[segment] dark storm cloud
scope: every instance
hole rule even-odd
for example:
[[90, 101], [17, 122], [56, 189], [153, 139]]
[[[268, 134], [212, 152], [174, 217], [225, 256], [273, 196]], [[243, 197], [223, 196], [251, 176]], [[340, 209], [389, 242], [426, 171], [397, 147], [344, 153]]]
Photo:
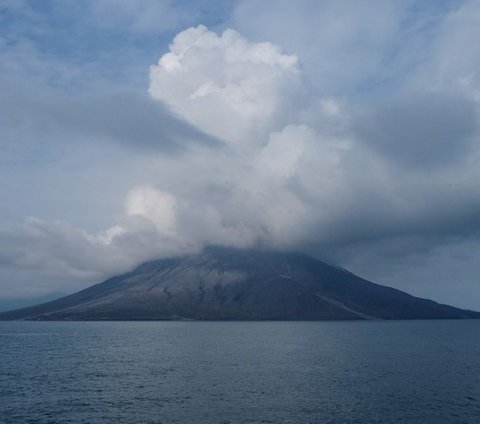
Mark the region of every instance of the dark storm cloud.
[[374, 107], [370, 113], [359, 117], [357, 124], [357, 133], [361, 141], [367, 144], [393, 162], [408, 167], [423, 169], [449, 165], [465, 158], [471, 148], [472, 138], [476, 134], [477, 126], [476, 106], [473, 101], [457, 94], [443, 93], [411, 93], [393, 101], [388, 101]]
[[220, 146], [220, 142], [198, 130], [190, 124], [175, 116], [161, 103], [155, 102], [146, 96], [133, 93], [118, 93], [97, 98], [93, 97], [71, 102], [68, 109], [59, 110], [54, 115], [59, 117], [67, 127], [73, 128], [81, 134], [95, 136], [102, 136], [122, 143], [133, 148], [142, 148], [167, 152], [171, 152], [184, 148], [190, 143], [201, 143]]
[[11, 86], [7, 80], [1, 84], [2, 96], [0, 100], [0, 127], [4, 128], [3, 142], [17, 142], [22, 139], [48, 139], [61, 140], [66, 143], [78, 140], [95, 142], [102, 140], [117, 142], [134, 149], [144, 149], [168, 153], [174, 153], [182, 150], [190, 143], [219, 145], [218, 141], [200, 131], [171, 112], [159, 102], [155, 102], [146, 95], [133, 92], [119, 92], [94, 95], [71, 95], [67, 93], [36, 90], [26, 90], [22, 87]]

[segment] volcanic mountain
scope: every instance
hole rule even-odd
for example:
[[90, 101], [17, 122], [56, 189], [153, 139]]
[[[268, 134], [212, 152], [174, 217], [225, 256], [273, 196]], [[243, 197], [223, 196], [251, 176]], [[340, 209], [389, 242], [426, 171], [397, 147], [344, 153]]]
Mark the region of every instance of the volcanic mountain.
[[207, 320], [313, 320], [390, 319], [435, 319], [480, 318], [480, 313], [456, 308], [412, 296], [401, 291], [367, 281], [343, 269], [332, 266], [303, 254], [274, 252], [264, 250], [209, 247], [199, 254], [148, 262], [125, 274], [114, 277], [76, 293], [41, 305], [0, 313], [0, 319], [55, 320], [161, 320], [184, 319]]

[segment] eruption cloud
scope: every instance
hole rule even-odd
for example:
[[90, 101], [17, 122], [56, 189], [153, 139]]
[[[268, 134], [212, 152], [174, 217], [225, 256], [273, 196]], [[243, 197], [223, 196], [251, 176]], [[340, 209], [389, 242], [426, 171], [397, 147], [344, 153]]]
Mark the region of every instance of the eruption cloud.
[[[370, 102], [363, 107], [343, 96], [334, 96], [313, 87], [303, 70], [300, 58], [269, 42], [252, 42], [230, 28], [219, 35], [202, 25], [179, 32], [168, 49], [150, 69], [149, 96], [191, 127], [215, 141], [211, 143], [189, 141], [184, 151], [177, 155], [158, 154], [151, 157], [155, 165], [155, 178], [132, 188], [126, 196], [124, 211], [109, 229], [93, 234], [61, 222], [51, 224], [31, 217], [18, 232], [3, 232], [1, 236], [15, 247], [0, 253], [0, 261], [29, 269], [39, 269], [47, 275], [69, 275], [73, 278], [95, 279], [126, 270], [143, 260], [198, 251], [205, 245], [245, 246], [262, 245], [270, 248], [302, 250], [344, 265], [352, 264], [361, 270], [377, 256], [387, 260], [407, 242], [411, 253], [429, 251], [455, 242], [457, 236], [476, 223], [480, 205], [479, 189], [474, 183], [480, 176], [480, 168], [474, 165], [479, 157], [477, 91], [454, 86], [455, 75], [451, 76], [448, 90], [424, 82], [423, 89], [396, 97], [387, 104]], [[422, 80], [422, 71], [415, 75], [413, 88]]]

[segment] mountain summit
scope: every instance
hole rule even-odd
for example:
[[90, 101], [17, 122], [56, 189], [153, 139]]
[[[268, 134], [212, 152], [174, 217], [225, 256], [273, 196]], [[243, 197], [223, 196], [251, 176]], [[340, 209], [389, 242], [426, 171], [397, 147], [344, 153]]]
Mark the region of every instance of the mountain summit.
[[125, 274], [114, 277], [69, 296], [37, 306], [1, 313], [0, 319], [61, 320], [160, 320], [183, 319], [212, 320], [336, 320], [359, 319], [435, 319], [480, 318], [480, 313], [460, 309], [415, 297], [398, 290], [369, 282], [345, 270], [327, 264], [303, 254], [274, 252], [265, 250], [210, 247], [199, 254], [148, 262]]

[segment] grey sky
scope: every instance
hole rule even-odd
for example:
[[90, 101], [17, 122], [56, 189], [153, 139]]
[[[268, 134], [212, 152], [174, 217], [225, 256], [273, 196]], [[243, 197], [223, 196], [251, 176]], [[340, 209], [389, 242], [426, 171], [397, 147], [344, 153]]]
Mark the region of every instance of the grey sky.
[[480, 3], [473, 1], [296, 1], [250, 1], [125, 1], [44, 2], [3, 0], [0, 15], [0, 264], [0, 298], [37, 296], [50, 292], [71, 292], [151, 258], [194, 251], [208, 244], [247, 246], [259, 244], [274, 248], [300, 250], [343, 266], [364, 277], [446, 303], [480, 309], [479, 260], [480, 248], [479, 128], [480, 70]]

